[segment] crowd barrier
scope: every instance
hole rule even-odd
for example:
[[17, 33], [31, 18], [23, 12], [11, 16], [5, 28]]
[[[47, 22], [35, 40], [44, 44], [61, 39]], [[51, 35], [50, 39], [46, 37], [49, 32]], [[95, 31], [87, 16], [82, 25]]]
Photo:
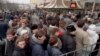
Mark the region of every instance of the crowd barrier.
[[99, 44], [100, 46], [100, 42], [96, 43], [95, 44], [86, 46], [77, 50], [73, 51], [60, 55], [61, 56], [94, 56], [90, 54], [92, 54], [92, 53], [100, 51], [99, 48], [95, 49], [95, 47], [98, 47], [96, 46], [100, 47]]

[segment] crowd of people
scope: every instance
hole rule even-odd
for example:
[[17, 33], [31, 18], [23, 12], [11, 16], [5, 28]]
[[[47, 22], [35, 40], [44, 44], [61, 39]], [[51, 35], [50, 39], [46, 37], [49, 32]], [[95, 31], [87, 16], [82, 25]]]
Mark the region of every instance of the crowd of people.
[[[95, 50], [98, 45], [95, 45], [93, 44], [95, 44], [99, 42], [100, 26], [100, 18], [99, 14], [97, 18], [93, 18], [88, 14], [85, 15], [87, 16], [82, 16], [82, 14], [77, 14], [69, 12], [62, 13], [48, 12], [42, 11], [41, 13], [33, 11], [34, 12], [28, 12], [18, 13], [20, 12], [14, 13], [9, 12], [1, 13], [0, 14], [0, 56], [59, 56], [66, 53], [80, 49], [81, 50], [74, 53], [68, 54], [68, 56], [89, 56], [91, 54], [94, 56], [96, 56], [97, 53], [92, 53], [90, 52], [94, 50]], [[90, 46], [90, 45], [94, 45], [94, 46], [92, 47], [90, 47], [86, 50], [85, 51], [84, 47]]]

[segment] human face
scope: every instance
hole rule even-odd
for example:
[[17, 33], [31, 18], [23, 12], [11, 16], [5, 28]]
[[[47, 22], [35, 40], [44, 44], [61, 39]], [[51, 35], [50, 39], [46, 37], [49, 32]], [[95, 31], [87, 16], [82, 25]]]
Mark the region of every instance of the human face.
[[24, 35], [23, 33], [23, 37], [26, 39], [30, 38], [29, 37], [29, 35], [27, 31]]
[[40, 23], [43, 24], [43, 20], [41, 19], [40, 18]]
[[13, 22], [16, 23], [18, 22], [18, 19], [14, 19]]
[[64, 28], [65, 28], [66, 23], [64, 22], [59, 22], [59, 27]]
[[44, 40], [47, 38], [45, 36], [41, 36], [40, 38], [39, 36], [39, 40], [42, 42], [40, 43], [44, 43]]
[[37, 29], [33, 30], [32, 31], [33, 35], [34, 34], [39, 30]]
[[76, 32], [74, 31], [69, 33], [72, 35], [75, 35]]
[[49, 26], [51, 24], [51, 20], [47, 20], [46, 22]]
[[24, 49], [26, 44], [25, 41], [22, 41], [18, 42], [17, 46], [21, 48], [22, 49]]
[[14, 36], [10, 34], [7, 35], [7, 40], [10, 41], [14, 40]]
[[24, 22], [22, 22], [22, 27], [25, 28], [26, 27], [26, 23]]

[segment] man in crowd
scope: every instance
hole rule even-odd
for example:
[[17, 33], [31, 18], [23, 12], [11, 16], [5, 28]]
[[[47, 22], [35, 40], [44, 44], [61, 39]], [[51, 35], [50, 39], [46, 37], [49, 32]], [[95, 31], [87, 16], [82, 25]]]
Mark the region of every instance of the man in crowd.
[[6, 36], [6, 32], [8, 28], [9, 28], [7, 23], [4, 22], [4, 19], [2, 15], [0, 15], [0, 39], [4, 39]]

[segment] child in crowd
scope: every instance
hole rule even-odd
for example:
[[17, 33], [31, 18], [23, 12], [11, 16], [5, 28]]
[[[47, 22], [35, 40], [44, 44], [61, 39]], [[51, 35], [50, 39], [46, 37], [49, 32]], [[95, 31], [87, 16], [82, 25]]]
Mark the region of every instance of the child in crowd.
[[26, 56], [25, 50], [26, 42], [24, 38], [22, 37], [21, 37], [17, 39], [16, 42], [16, 46], [12, 56]]

